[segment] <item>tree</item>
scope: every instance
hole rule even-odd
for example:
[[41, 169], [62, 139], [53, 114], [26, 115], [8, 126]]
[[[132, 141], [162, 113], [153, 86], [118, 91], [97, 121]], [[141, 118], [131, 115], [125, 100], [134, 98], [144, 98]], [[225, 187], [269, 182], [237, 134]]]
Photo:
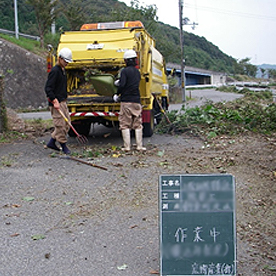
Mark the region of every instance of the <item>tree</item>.
[[257, 68], [258, 67], [249, 63], [250, 59], [251, 58], [246, 57], [246, 58], [240, 60], [237, 64], [235, 69], [237, 75], [238, 74], [247, 75], [247, 76], [254, 77], [256, 76]]
[[30, 5], [34, 8], [36, 20], [38, 25], [37, 25], [40, 38], [40, 45], [43, 49], [44, 45], [44, 36], [47, 31], [50, 27], [51, 25], [54, 21], [58, 12], [57, 8], [56, 10], [58, 0], [26, 0], [26, 3]]
[[276, 80], [276, 69], [268, 69], [268, 75], [270, 79]]
[[260, 69], [262, 76], [262, 78], [264, 78], [266, 70], [267, 69], [261, 68]]
[[64, 13], [68, 21], [70, 26], [70, 30], [79, 30], [81, 26], [85, 21], [86, 16], [83, 8], [82, 5], [81, 1], [77, 0], [72, 0], [68, 3], [66, 3], [66, 8], [62, 9], [64, 10]]
[[138, 18], [143, 22], [145, 27], [148, 31], [150, 34], [154, 36], [154, 33], [156, 28], [156, 24], [158, 19], [157, 14], [157, 9], [156, 5], [151, 5], [141, 6], [139, 0], [134, 0], [130, 2], [131, 6], [131, 7], [128, 13], [127, 14], [127, 18], [128, 16], [129, 20], [133, 20]]

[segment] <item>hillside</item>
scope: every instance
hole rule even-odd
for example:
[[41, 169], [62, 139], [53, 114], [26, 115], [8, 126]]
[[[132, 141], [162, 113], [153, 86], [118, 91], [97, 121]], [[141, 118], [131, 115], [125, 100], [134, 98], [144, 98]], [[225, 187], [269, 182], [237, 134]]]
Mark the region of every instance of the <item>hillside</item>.
[[269, 69], [271, 69], [276, 70], [276, 65], [266, 64], [262, 64], [258, 66], [258, 68]]
[[[156, 6], [141, 6], [138, 1], [134, 1], [133, 7], [129, 7], [125, 4], [116, 0], [88, 0], [84, 1], [68, 0], [60, 0], [59, 5], [60, 11], [59, 15], [56, 19], [56, 30], [64, 31], [67, 30], [77, 30], [84, 23], [133, 20], [141, 20], [149, 32], [156, 40], [157, 49], [162, 53], [165, 58], [166, 62], [179, 63], [181, 59], [180, 52], [179, 29], [158, 21], [156, 15]], [[204, 37], [200, 37], [188, 32], [184, 32], [184, 39], [185, 45], [184, 49], [186, 65], [210, 70], [230, 73], [234, 73], [236, 64], [236, 60], [222, 52], [219, 48], [208, 41]], [[30, 6], [26, 4], [25, 0], [18, 0], [19, 27], [20, 32], [35, 35], [39, 35], [36, 23], [34, 9]], [[0, 3], [0, 28], [14, 30], [14, 12], [9, 0], [2, 0]]]

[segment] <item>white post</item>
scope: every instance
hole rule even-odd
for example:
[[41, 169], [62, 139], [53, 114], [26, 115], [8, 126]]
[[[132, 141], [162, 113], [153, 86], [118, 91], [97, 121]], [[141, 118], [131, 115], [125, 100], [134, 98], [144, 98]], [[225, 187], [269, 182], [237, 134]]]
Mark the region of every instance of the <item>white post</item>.
[[[51, 25], [51, 33], [54, 35], [56, 32], [55, 20], [54, 19]], [[52, 15], [54, 12], [54, 8], [52, 8], [51, 13]], [[52, 0], [51, 3], [53, 2]]]
[[51, 33], [54, 34], [56, 33], [55, 22], [54, 20], [53, 23], [51, 25]]
[[184, 44], [183, 27], [183, 14], [182, 16], [183, 8], [184, 3], [183, 5], [184, 0], [179, 0], [179, 13], [180, 31], [180, 38], [181, 56], [181, 81], [182, 97], [182, 101], [185, 102], [186, 102], [186, 98], [185, 83], [185, 68], [184, 51]]
[[18, 17], [17, 4], [17, 0], [14, 0], [14, 7], [15, 23], [15, 36], [17, 40], [19, 38], [19, 34], [18, 21]]

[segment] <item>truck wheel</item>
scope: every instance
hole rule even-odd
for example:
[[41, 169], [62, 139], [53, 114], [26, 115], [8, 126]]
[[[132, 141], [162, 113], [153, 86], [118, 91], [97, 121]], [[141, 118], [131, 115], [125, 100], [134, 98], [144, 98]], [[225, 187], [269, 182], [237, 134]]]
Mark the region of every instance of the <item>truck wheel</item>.
[[151, 111], [151, 115], [150, 122], [148, 123], [143, 123], [143, 136], [146, 137], [151, 137], [153, 135], [154, 127], [154, 113], [155, 112]]
[[[73, 121], [72, 124], [72, 125], [75, 129], [80, 135], [88, 136], [90, 132], [91, 122], [88, 120], [81, 120], [77, 121]], [[70, 137], [76, 137], [76, 135], [72, 129], [70, 128], [69, 132], [68, 133]]]

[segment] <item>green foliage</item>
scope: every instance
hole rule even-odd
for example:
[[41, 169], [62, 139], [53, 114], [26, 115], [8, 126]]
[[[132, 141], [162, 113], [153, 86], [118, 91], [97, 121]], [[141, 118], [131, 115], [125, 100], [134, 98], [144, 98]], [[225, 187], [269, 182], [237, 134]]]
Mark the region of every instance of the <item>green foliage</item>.
[[34, 53], [42, 52], [38, 41], [31, 40], [23, 37], [21, 37], [18, 39], [17, 39], [14, 37], [8, 35], [0, 34], [0, 37], [4, 38], [4, 39], [16, 44], [21, 47], [25, 49]]
[[257, 66], [255, 66], [249, 63], [250, 59], [251, 58], [243, 58], [245, 59], [241, 59], [238, 63], [235, 64], [235, 73], [237, 74], [246, 75], [250, 77], [255, 77], [257, 72]]
[[[62, 19], [65, 19], [64, 24], [67, 20], [68, 24], [68, 28], [71, 30], [79, 30], [82, 25], [86, 19], [87, 17], [87, 15], [85, 13], [85, 8], [87, 8], [83, 6], [81, 1], [76, 0], [72, 0], [68, 2], [70, 3], [61, 3], [62, 9], [65, 16], [66, 17]], [[62, 21], [59, 21], [59, 24], [62, 24]]]
[[57, 10], [57, 0], [42, 0], [44, 1], [38, 0], [26, 0], [27, 5], [28, 4], [33, 8], [37, 24], [39, 34], [40, 38], [40, 42], [42, 49], [44, 46], [44, 36], [47, 31], [47, 30], [51, 25], [55, 19], [57, 15], [58, 11]]
[[3, 132], [7, 131], [8, 128], [7, 123], [7, 114], [6, 103], [4, 99], [4, 77], [0, 71], [0, 122], [1, 126], [0, 131]]
[[268, 73], [269, 77], [270, 78], [275, 80], [276, 78], [276, 70], [274, 69], [268, 69]]
[[0, 143], [8, 143], [15, 140], [24, 138], [28, 138], [27, 137], [24, 133], [22, 133], [15, 131], [5, 131], [4, 133], [0, 134]]
[[221, 87], [217, 87], [216, 90], [219, 91], [224, 92], [235, 93], [239, 93], [239, 90], [235, 87], [237, 86], [219, 86]]
[[57, 49], [60, 37], [60, 34], [55, 34], [47, 33], [45, 36], [44, 41], [46, 46], [47, 45], [49, 44], [52, 45], [54, 49]]
[[169, 125], [163, 120], [157, 128], [157, 131], [165, 133], [181, 133], [191, 131], [194, 133], [200, 133], [207, 137], [213, 137], [217, 135], [234, 135], [248, 131], [267, 134], [276, 133], [276, 104], [271, 103], [272, 101], [272, 94], [270, 91], [256, 92], [248, 90], [245, 91], [244, 97], [232, 102], [224, 103], [215, 103], [210, 102], [201, 107], [187, 108], [183, 105], [181, 112], [173, 111], [168, 113], [168, 117], [173, 124]]

